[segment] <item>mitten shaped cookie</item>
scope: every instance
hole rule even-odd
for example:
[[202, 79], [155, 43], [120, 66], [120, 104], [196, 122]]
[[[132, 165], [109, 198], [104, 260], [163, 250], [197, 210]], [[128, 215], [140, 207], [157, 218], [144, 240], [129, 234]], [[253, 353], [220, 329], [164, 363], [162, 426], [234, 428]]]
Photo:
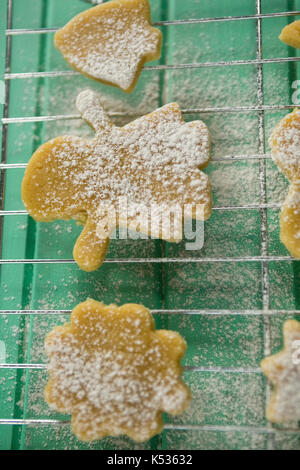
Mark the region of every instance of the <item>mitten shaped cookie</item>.
[[[191, 209], [189, 217], [204, 220], [210, 216], [212, 203], [209, 179], [200, 169], [205, 167], [209, 162], [210, 142], [208, 130], [204, 123], [200, 121], [185, 123], [182, 119], [179, 105], [175, 103], [169, 104], [121, 128], [112, 124], [101, 107], [99, 96], [90, 90], [85, 90], [78, 96], [77, 106], [83, 117], [95, 130], [95, 139], [88, 140], [71, 136], [58, 137], [41, 146], [33, 155], [26, 169], [22, 185], [22, 199], [30, 215], [37, 221], [52, 221], [56, 219], [75, 219], [84, 224], [84, 228], [74, 247], [74, 258], [82, 270], [89, 271], [97, 269], [103, 261], [106, 253], [110, 236], [116, 227], [134, 228], [138, 232], [172, 241], [182, 240], [182, 227], [185, 211], [180, 212], [173, 224], [174, 231], [163, 231], [162, 226], [162, 217], [174, 206], [181, 208], [201, 206], [202, 211]], [[147, 210], [151, 206], [150, 223]]]
[[272, 156], [275, 162], [291, 183], [288, 195], [282, 207], [280, 218], [280, 225], [281, 229], [280, 236], [282, 242], [294, 258], [300, 258], [300, 111], [296, 109], [294, 111], [283, 118], [274, 130], [269, 141], [272, 152]]
[[290, 421], [300, 421], [300, 323], [295, 320], [290, 320], [285, 322], [283, 330], [284, 338], [284, 349], [279, 353], [264, 359], [261, 364], [261, 368], [267, 377], [274, 386], [273, 392], [267, 407], [267, 411], [266, 415], [268, 420], [275, 423], [282, 423]]
[[45, 390], [45, 399], [52, 409], [65, 413], [72, 414], [72, 429], [76, 436], [83, 441], [90, 441], [100, 439], [107, 435], [114, 436], [125, 434], [139, 442], [146, 441], [163, 429], [162, 412], [178, 415], [186, 409], [190, 400], [190, 392], [181, 379], [181, 370], [180, 361], [186, 351], [186, 343], [177, 332], [163, 330], [155, 330], [152, 315], [143, 305], [127, 304], [120, 307], [113, 305], [106, 306], [93, 300], [88, 300], [74, 308], [71, 317], [71, 323], [54, 328], [46, 337], [45, 346], [50, 360], [49, 367], [50, 379]]
[[98, 81], [118, 87], [128, 93], [133, 90], [138, 80], [141, 71], [145, 62], [159, 59], [161, 52], [162, 33], [158, 29], [151, 26], [150, 6], [148, 0], [117, 0], [93, 7], [79, 14], [55, 34], [54, 41], [56, 46], [70, 65], [83, 74]]

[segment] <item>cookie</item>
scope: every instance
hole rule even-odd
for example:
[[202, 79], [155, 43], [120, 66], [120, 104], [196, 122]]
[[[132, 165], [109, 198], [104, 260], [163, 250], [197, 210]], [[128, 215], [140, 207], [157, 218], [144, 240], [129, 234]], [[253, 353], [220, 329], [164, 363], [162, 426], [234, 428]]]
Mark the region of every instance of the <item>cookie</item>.
[[283, 204], [280, 216], [280, 236], [281, 240], [293, 257], [300, 258], [300, 111], [296, 109], [294, 111], [283, 118], [275, 128], [270, 138], [269, 142], [272, 152], [272, 157], [280, 169], [288, 179], [290, 183], [289, 193]]
[[[72, 136], [60, 136], [41, 146], [33, 155], [26, 169], [22, 185], [22, 199], [29, 214], [37, 221], [49, 222], [58, 219], [75, 219], [84, 224], [84, 228], [76, 243], [73, 253], [77, 263], [84, 271], [92, 271], [98, 268], [104, 260], [110, 237], [116, 227], [125, 227], [150, 236], [175, 241], [182, 239], [182, 228], [184, 217], [184, 211], [174, 218], [174, 232], [163, 229], [162, 220], [172, 207], [178, 208], [193, 207], [190, 217], [201, 220], [207, 219], [211, 213], [212, 200], [209, 179], [200, 169], [208, 164], [210, 156], [210, 139], [206, 125], [200, 121], [185, 123], [182, 119], [180, 108], [177, 103], [171, 103], [121, 128], [112, 124], [101, 107], [99, 96], [90, 90], [85, 90], [77, 97], [77, 106], [83, 117], [95, 129], [95, 139], [87, 140]], [[204, 210], [200, 214], [196, 210], [196, 204]], [[149, 223], [148, 209], [151, 216]]]
[[61, 52], [68, 63], [74, 68], [85, 75], [100, 82], [118, 87], [128, 93], [133, 90], [138, 80], [141, 71], [145, 62], [159, 59], [161, 55], [162, 34], [158, 29], [151, 26], [150, 6], [148, 0], [117, 0], [93, 7], [77, 15], [61, 29], [56, 32], [54, 39], [55, 46]]
[[295, 48], [300, 49], [300, 20], [298, 20], [291, 23], [284, 27], [279, 37], [280, 40], [286, 44]]
[[50, 361], [48, 367], [50, 379], [45, 388], [45, 399], [51, 408], [62, 413], [72, 414], [71, 424], [73, 432], [80, 440], [87, 441], [97, 440], [107, 436], [116, 436], [125, 434], [137, 442], [144, 442], [163, 430], [162, 412], [178, 415], [186, 409], [190, 401], [190, 392], [181, 379], [181, 370], [180, 361], [186, 351], [186, 343], [177, 332], [162, 330], [155, 330], [153, 316], [143, 305], [127, 304], [121, 306], [107, 305], [90, 299], [76, 306], [71, 315], [71, 323], [56, 327], [47, 335], [45, 342], [46, 351]]
[[284, 423], [290, 421], [300, 421], [300, 323], [295, 320], [289, 320], [284, 323], [283, 331], [284, 337], [284, 349], [279, 353], [264, 359], [261, 363], [261, 368], [269, 380], [274, 385], [274, 389], [268, 404], [266, 415], [268, 420], [275, 423]]

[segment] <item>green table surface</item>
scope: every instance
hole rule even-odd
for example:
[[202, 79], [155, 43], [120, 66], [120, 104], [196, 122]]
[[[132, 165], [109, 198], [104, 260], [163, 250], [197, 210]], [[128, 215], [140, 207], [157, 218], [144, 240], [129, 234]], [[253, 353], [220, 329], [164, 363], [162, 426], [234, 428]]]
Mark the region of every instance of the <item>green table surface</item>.
[[[0, 423], [0, 449], [300, 449], [300, 431], [269, 427], [264, 415], [268, 385], [258, 366], [270, 342], [270, 351], [277, 352], [282, 345], [281, 324], [300, 310], [300, 263], [292, 260], [270, 260], [267, 264], [269, 283], [269, 306], [263, 298], [262, 261], [252, 259], [262, 255], [260, 171], [265, 170], [267, 203], [272, 206], [267, 211], [267, 250], [270, 257], [284, 257], [290, 255], [279, 240], [278, 206], [286, 196], [288, 183], [269, 157], [268, 138], [273, 127], [288, 111], [283, 106], [292, 104], [293, 84], [298, 75], [298, 62], [267, 62], [262, 65], [263, 79], [264, 111], [259, 118], [257, 86], [257, 20], [252, 18], [238, 21], [216, 21], [160, 26], [164, 34], [163, 55], [158, 64], [171, 65], [237, 61], [248, 61], [243, 65], [213, 66], [144, 70], [134, 92], [128, 95], [117, 89], [99, 84], [80, 75], [47, 76], [42, 72], [71, 70], [53, 44], [53, 33], [12, 35], [9, 77], [9, 98], [8, 121], [1, 126], [6, 164], [26, 163], [36, 148], [48, 139], [65, 133], [82, 136], [92, 135], [88, 126], [79, 119], [38, 120], [33, 117], [76, 114], [75, 97], [82, 88], [89, 87], [100, 92], [105, 109], [112, 114], [125, 113], [125, 117], [113, 117], [117, 125], [131, 120], [130, 115], [147, 113], [167, 102], [177, 101], [185, 111], [184, 120], [202, 119], [209, 127], [212, 139], [212, 161], [206, 170], [211, 178], [215, 210], [205, 226], [205, 244], [201, 251], [186, 251], [184, 243], [170, 244], [156, 240], [113, 240], [107, 258], [204, 258], [203, 262], [106, 264], [94, 273], [84, 273], [75, 264], [57, 263], [32, 264], [6, 263], [0, 265]], [[1, 420], [66, 420], [70, 418], [50, 411], [42, 398], [47, 377], [45, 370], [36, 368], [4, 368], [2, 364], [45, 364], [44, 337], [53, 326], [64, 323], [70, 315], [48, 312], [52, 310], [69, 310], [88, 297], [108, 303], [142, 303], [151, 309], [165, 311], [154, 315], [157, 327], [177, 330], [187, 340], [188, 350], [183, 362], [185, 366], [184, 378], [194, 394], [191, 406], [180, 418], [165, 417], [165, 432], [144, 444], [136, 444], [126, 437], [110, 438], [91, 444], [81, 443], [73, 436], [68, 424], [35, 423], [5, 424]], [[36, 223], [25, 214], [2, 216], [2, 259], [72, 259], [72, 247], [81, 229], [73, 222]], [[6, 25], [8, 0], [0, 0], [0, 86], [4, 79], [6, 48], [6, 28], [19, 29], [57, 28], [63, 25], [76, 14], [91, 6], [81, 0], [12, 0], [12, 25]], [[256, 15], [256, 0], [151, 0], [153, 21]], [[282, 27], [294, 20], [293, 16], [262, 18], [262, 59], [297, 56], [297, 52], [277, 40]], [[11, 168], [2, 171], [1, 178], [5, 177], [5, 196], [2, 211], [24, 210], [20, 195], [20, 187], [25, 168]], [[300, 1], [261, 0], [262, 13], [300, 10]], [[43, 314], [5, 314], [2, 310], [43, 310]], [[264, 143], [259, 140], [259, 119], [264, 121]], [[273, 311], [269, 316], [262, 313], [263, 307]], [[259, 153], [266, 154], [266, 159], [257, 159]], [[230, 155], [244, 158], [232, 160]], [[0, 114], [5, 112], [0, 103]], [[189, 112], [201, 108], [202, 112]]]

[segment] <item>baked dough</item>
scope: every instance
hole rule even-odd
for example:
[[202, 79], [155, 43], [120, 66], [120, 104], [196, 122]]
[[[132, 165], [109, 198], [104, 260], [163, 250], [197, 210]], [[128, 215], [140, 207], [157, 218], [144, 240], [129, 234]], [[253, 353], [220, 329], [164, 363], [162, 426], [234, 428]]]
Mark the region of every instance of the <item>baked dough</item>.
[[275, 423], [283, 423], [291, 421], [300, 421], [300, 323], [295, 320], [289, 320], [284, 323], [283, 333], [284, 335], [284, 349], [279, 353], [264, 359], [261, 363], [261, 367], [266, 376], [274, 386], [274, 390], [268, 404], [266, 415], [268, 420]]
[[48, 334], [45, 341], [46, 351], [50, 359], [49, 368], [50, 379], [45, 389], [45, 399], [51, 408], [63, 413], [72, 414], [71, 425], [74, 433], [80, 440], [87, 441], [97, 440], [107, 436], [127, 435], [134, 440], [140, 442], [146, 441], [163, 430], [162, 412], [178, 415], [186, 409], [190, 401], [190, 392], [181, 379], [181, 371], [180, 360], [186, 351], [186, 343], [177, 332], [162, 330], [155, 330], [153, 318], [148, 309], [141, 305], [127, 304], [122, 306], [108, 305], [89, 299], [75, 308], [71, 315], [71, 323], [56, 327]]
[[297, 20], [284, 27], [279, 37], [280, 40], [288, 45], [298, 49], [300, 49], [300, 20]]
[[280, 235], [281, 240], [293, 257], [300, 258], [300, 111], [297, 109], [283, 118], [275, 128], [271, 136], [269, 141], [272, 152], [272, 157], [278, 166], [291, 183], [290, 186], [288, 196], [283, 204], [280, 216], [280, 226], [281, 230]]
[[[83, 230], [75, 245], [73, 253], [77, 263], [84, 271], [92, 271], [98, 268], [104, 260], [110, 237], [116, 226], [125, 227], [147, 235], [173, 241], [182, 240], [183, 209], [180, 217], [174, 217], [174, 232], [163, 231], [161, 222], [172, 206], [181, 208], [199, 205], [203, 209], [200, 214], [193, 210], [190, 217], [204, 221], [210, 216], [212, 203], [210, 183], [208, 177], [200, 169], [208, 165], [210, 152], [210, 139], [206, 125], [200, 121], [185, 123], [182, 119], [179, 105], [175, 103], [169, 104], [121, 128], [112, 124], [101, 107], [99, 96], [90, 90], [85, 90], [78, 96], [77, 106], [83, 117], [95, 129], [95, 138], [91, 140], [70, 136], [58, 137], [41, 146], [33, 155], [26, 169], [22, 185], [22, 199], [29, 214], [37, 221], [49, 221], [74, 218], [85, 225]], [[142, 215], [151, 207], [151, 224]]]
[[128, 93], [133, 90], [138, 80], [141, 71], [145, 62], [159, 59], [161, 53], [162, 33], [158, 29], [151, 26], [150, 6], [148, 0], [117, 0], [93, 7], [77, 15], [61, 29], [56, 32], [54, 39], [55, 45], [70, 65], [77, 70], [87, 76], [98, 81], [118, 87]]

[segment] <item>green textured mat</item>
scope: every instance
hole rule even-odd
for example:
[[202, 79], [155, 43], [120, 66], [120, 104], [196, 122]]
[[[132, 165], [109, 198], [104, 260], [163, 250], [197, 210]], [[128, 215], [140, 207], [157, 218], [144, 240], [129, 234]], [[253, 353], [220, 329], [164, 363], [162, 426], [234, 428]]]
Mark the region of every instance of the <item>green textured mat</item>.
[[[2, 164], [25, 164], [35, 149], [47, 139], [65, 133], [84, 136], [91, 135], [89, 128], [79, 119], [60, 119], [62, 115], [76, 114], [75, 99], [80, 89], [89, 86], [101, 93], [104, 105], [118, 124], [128, 122], [133, 114], [144, 114], [167, 102], [178, 101], [184, 110], [186, 120], [201, 119], [209, 126], [213, 142], [212, 161], [207, 169], [213, 185], [215, 211], [206, 225], [204, 248], [200, 251], [185, 251], [183, 243], [176, 245], [153, 240], [111, 241], [108, 258], [203, 258], [202, 262], [106, 264], [92, 274], [81, 272], [74, 263], [4, 263], [0, 265], [0, 449], [217, 449], [300, 449], [300, 430], [271, 429], [264, 418], [267, 384], [258, 366], [266, 350], [277, 351], [281, 346], [281, 328], [283, 321], [300, 311], [300, 263], [283, 259], [289, 254], [279, 242], [278, 205], [285, 197], [288, 184], [269, 158], [267, 140], [272, 128], [287, 111], [283, 106], [292, 104], [292, 82], [298, 78], [298, 62], [266, 62], [262, 64], [263, 78], [264, 112], [258, 111], [257, 74], [257, 19], [161, 25], [164, 35], [163, 56], [159, 63], [175, 66], [143, 71], [136, 90], [129, 96], [116, 89], [98, 84], [79, 75], [65, 75], [52, 72], [71, 70], [53, 46], [53, 32], [6, 35], [6, 30], [57, 28], [90, 5], [80, 0], [0, 0], [0, 80], [4, 79], [6, 59], [6, 84], [9, 89], [9, 108], [0, 105], [1, 116]], [[69, 315], [51, 310], [69, 310], [88, 297], [120, 304], [127, 302], [143, 303], [151, 309], [164, 311], [155, 315], [157, 326], [179, 331], [188, 341], [185, 377], [193, 392], [193, 402], [186, 414], [176, 418], [165, 416], [165, 432], [144, 445], [138, 445], [126, 438], [108, 438], [90, 445], [80, 443], [72, 434], [68, 424], [47, 423], [47, 420], [69, 419], [49, 410], [43, 399], [43, 389], [47, 379], [45, 371], [36, 367], [12, 368], [13, 364], [43, 364], [46, 360], [43, 348], [45, 334], [55, 325], [63, 323]], [[5, 195], [0, 218], [2, 260], [45, 259], [62, 260], [71, 258], [73, 245], [80, 230], [72, 221], [38, 225], [25, 214], [4, 211], [24, 211], [19, 191], [25, 168], [11, 166], [0, 171]], [[151, 0], [152, 19], [158, 21], [256, 15], [259, 2], [254, 0]], [[298, 53], [276, 39], [282, 27], [293, 20], [294, 16], [281, 16], [261, 19], [263, 59], [295, 57]], [[257, 259], [262, 253], [260, 204], [264, 202], [259, 179], [266, 171], [266, 202], [272, 207], [267, 210], [267, 278], [263, 281], [263, 263]], [[262, 13], [286, 12], [300, 9], [300, 1], [261, 0]], [[265, 143], [259, 137], [259, 118], [265, 125]], [[225, 62], [246, 60], [246, 64], [221, 66]], [[11, 24], [6, 24], [7, 11], [11, 5]], [[175, 67], [181, 64], [200, 64], [205, 66]], [[53, 116], [50, 120], [37, 120], [38, 116]], [[259, 152], [267, 155], [266, 159], [257, 159]], [[23, 310], [39, 310], [35, 313], [25, 314]], [[269, 295], [263, 295], [264, 287], [269, 287]], [[269, 315], [262, 315], [262, 308], [268, 309]]]

